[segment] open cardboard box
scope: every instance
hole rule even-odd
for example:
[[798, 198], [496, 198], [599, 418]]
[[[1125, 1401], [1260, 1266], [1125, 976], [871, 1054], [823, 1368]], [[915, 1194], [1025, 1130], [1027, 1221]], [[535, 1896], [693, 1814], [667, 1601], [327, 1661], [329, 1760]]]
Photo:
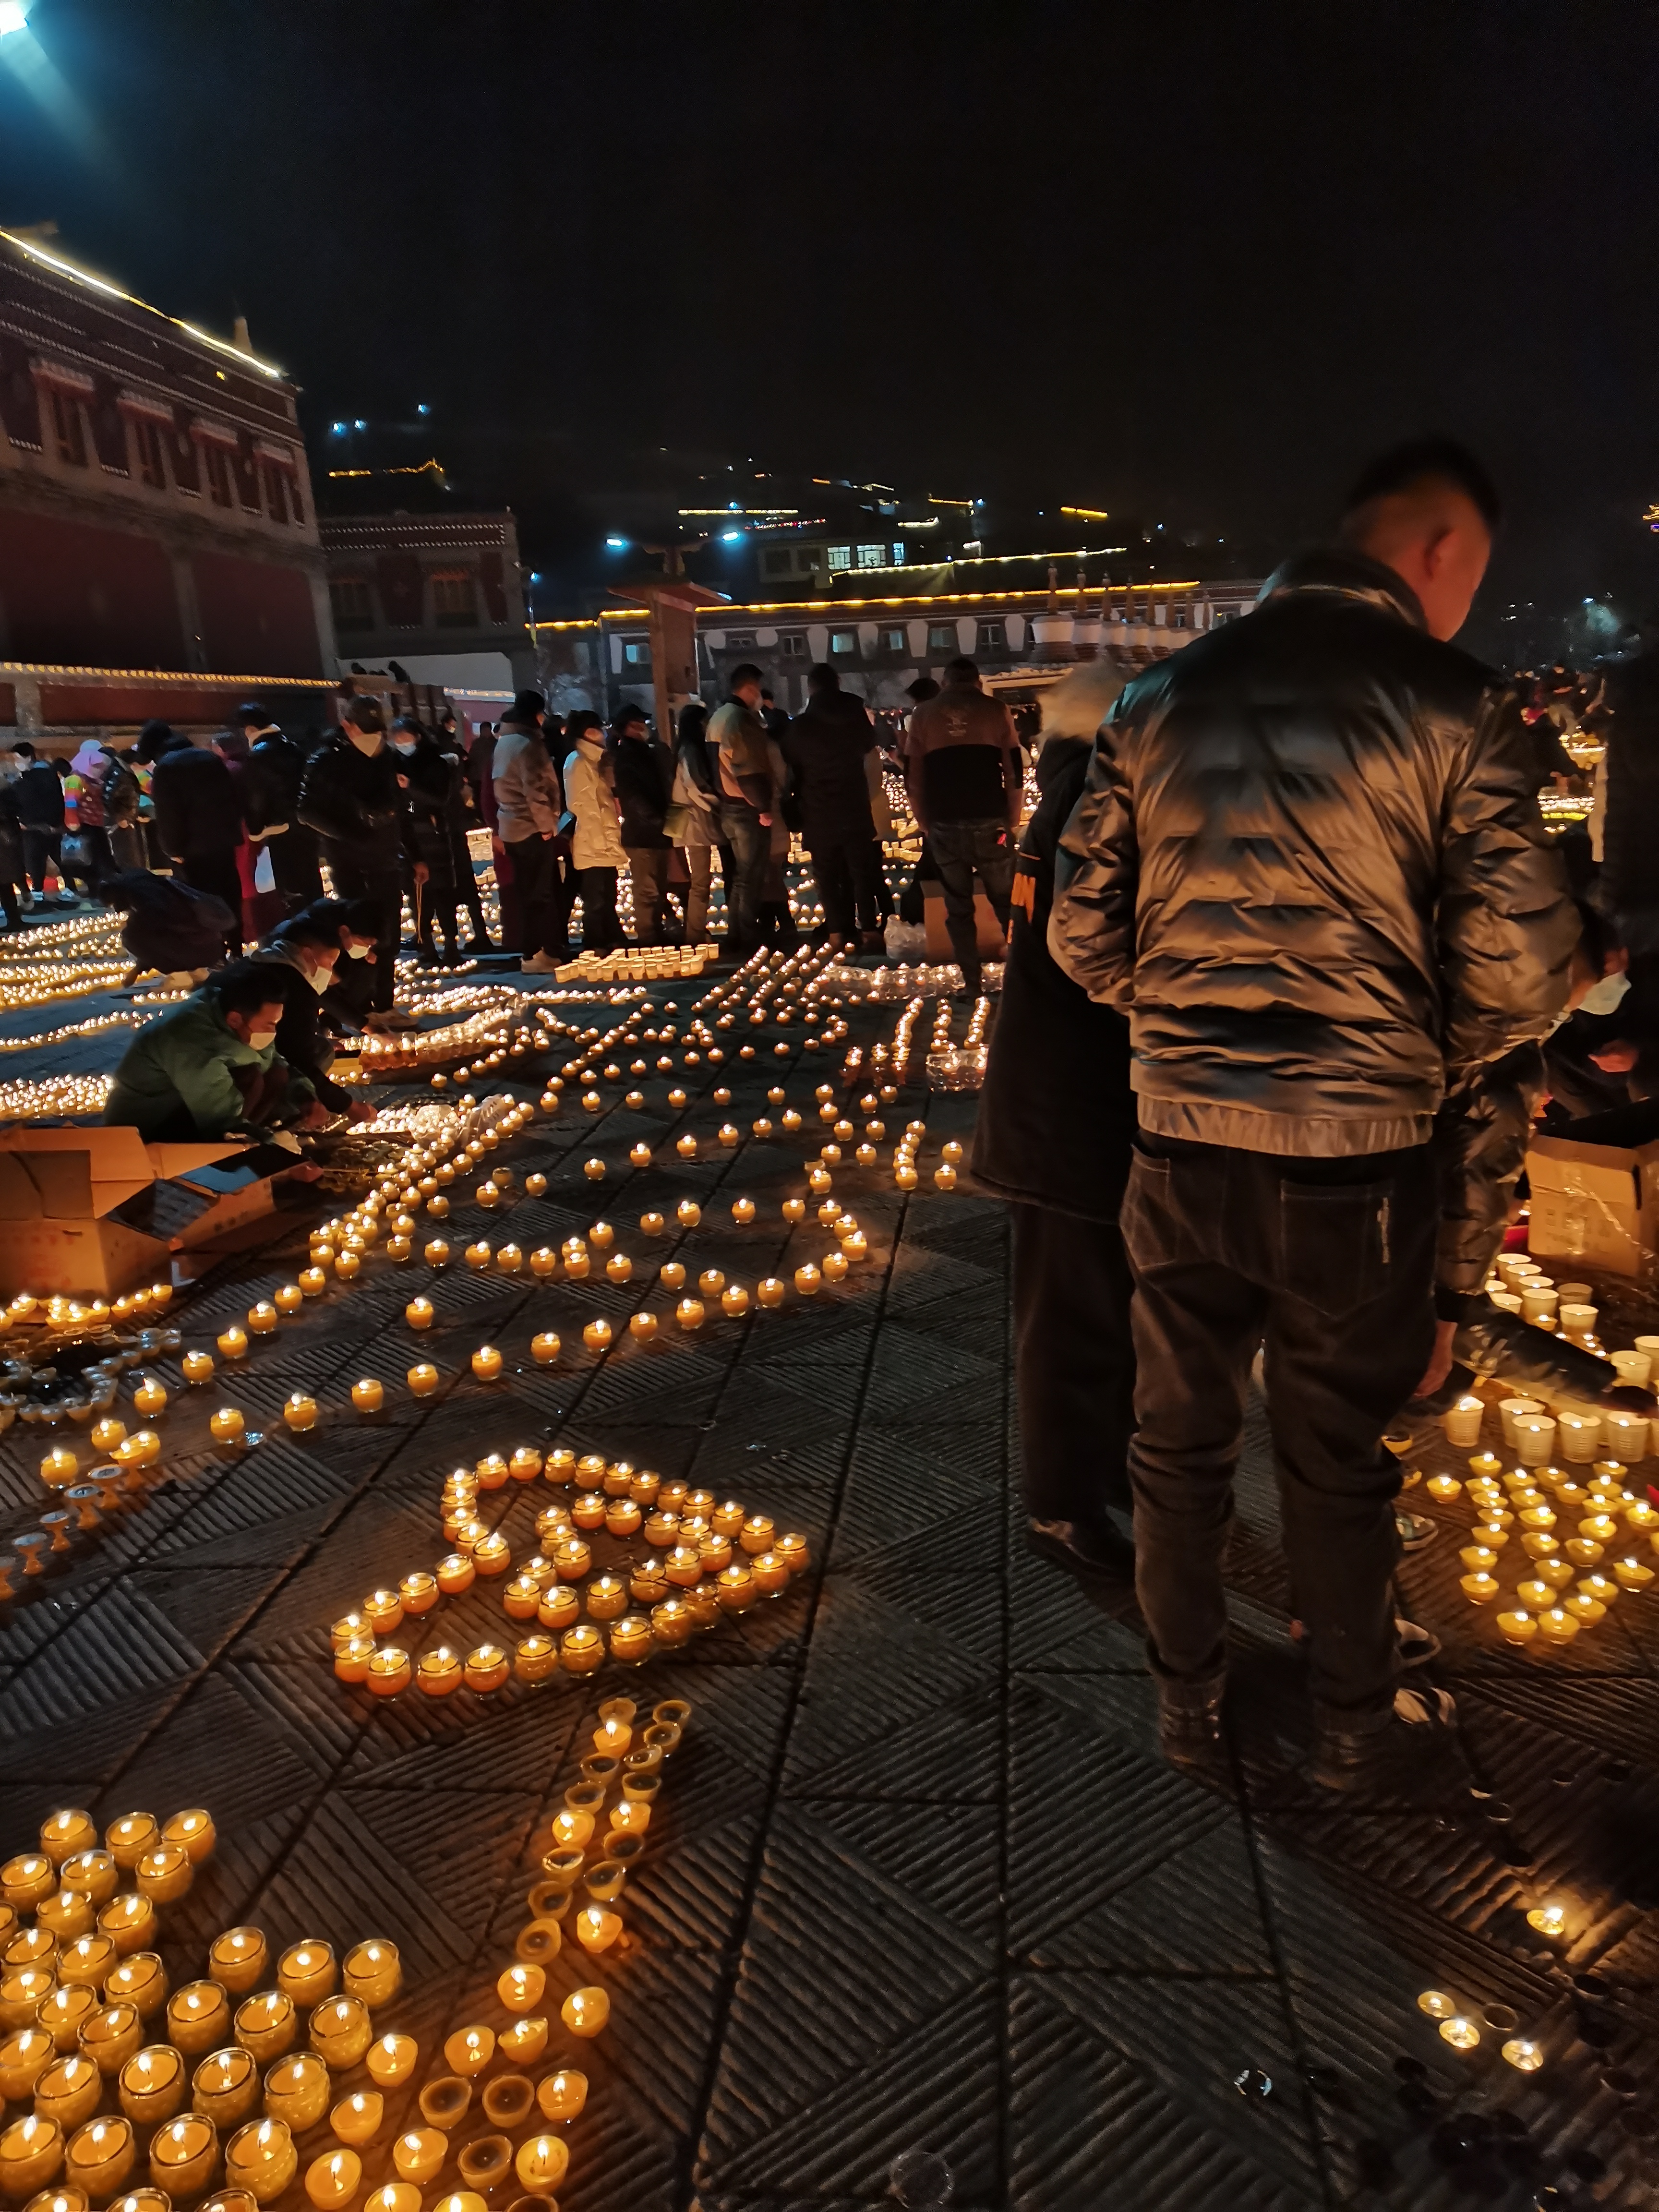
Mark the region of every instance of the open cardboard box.
[[1532, 1254], [1601, 1269], [1634, 1279], [1645, 1279], [1653, 1272], [1659, 1247], [1659, 1140], [1632, 1147], [1586, 1144], [1561, 1137], [1535, 1136], [1525, 1162], [1531, 1196], [1528, 1246]]
[[0, 1291], [112, 1295], [167, 1272], [173, 1253], [198, 1249], [274, 1210], [270, 1172], [292, 1159], [270, 1160], [269, 1148], [235, 1143], [145, 1145], [136, 1128], [115, 1127], [42, 1128], [24, 1124], [0, 1131]]

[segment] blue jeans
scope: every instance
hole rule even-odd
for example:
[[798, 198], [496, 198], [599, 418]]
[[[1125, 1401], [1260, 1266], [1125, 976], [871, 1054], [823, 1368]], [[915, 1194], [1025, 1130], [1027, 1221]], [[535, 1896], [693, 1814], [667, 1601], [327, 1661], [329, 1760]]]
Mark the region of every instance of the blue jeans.
[[720, 803], [720, 821], [723, 836], [732, 849], [733, 866], [726, 881], [727, 950], [744, 957], [755, 950], [759, 941], [758, 917], [770, 852], [770, 829], [762, 823], [758, 811], [744, 801], [726, 798]]

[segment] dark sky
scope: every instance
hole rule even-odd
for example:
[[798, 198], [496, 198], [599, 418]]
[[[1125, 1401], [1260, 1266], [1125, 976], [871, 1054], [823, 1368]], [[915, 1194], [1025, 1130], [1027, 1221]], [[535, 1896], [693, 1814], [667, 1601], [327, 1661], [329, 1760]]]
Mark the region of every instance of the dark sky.
[[1638, 521], [1659, 489], [1659, 198], [1655, 173], [1659, 15], [1644, 3], [1226, 0], [980, 6], [919, 0], [34, 0], [40, 61], [0, 46], [0, 222], [58, 221], [64, 246], [159, 304], [224, 330], [240, 304], [261, 349], [305, 386], [311, 421], [434, 406], [434, 444], [533, 516], [561, 490], [664, 446], [934, 489], [1075, 501], [1272, 543], [1310, 531], [1367, 447], [1423, 427], [1460, 432], [1491, 459], [1514, 515], [1492, 590], [1575, 596], [1614, 584], [1659, 604], [1659, 546]]

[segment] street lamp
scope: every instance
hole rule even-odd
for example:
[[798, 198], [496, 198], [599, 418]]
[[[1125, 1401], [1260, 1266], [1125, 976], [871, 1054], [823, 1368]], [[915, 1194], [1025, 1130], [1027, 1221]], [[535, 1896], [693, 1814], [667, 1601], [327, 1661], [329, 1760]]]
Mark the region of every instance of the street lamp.
[[0, 0], [0, 39], [24, 32], [27, 28], [29, 0]]

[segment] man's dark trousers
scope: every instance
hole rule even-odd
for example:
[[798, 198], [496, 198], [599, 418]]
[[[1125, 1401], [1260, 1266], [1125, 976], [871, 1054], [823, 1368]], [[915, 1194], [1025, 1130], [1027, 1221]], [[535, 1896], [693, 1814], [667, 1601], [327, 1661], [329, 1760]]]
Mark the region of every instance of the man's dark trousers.
[[1377, 1713], [1392, 1701], [1397, 1662], [1390, 1583], [1398, 1553], [1393, 1506], [1401, 1476], [1380, 1436], [1426, 1370], [1434, 1338], [1432, 1277], [1439, 1208], [1429, 1146], [1346, 1158], [1290, 1157], [1177, 1141], [1141, 1133], [1120, 1218], [1136, 1284], [1132, 1315], [1138, 1374], [1130, 1470], [1134, 1495], [1138, 1590], [1155, 1672], [1190, 1680], [1212, 1679], [1224, 1670], [1225, 1616], [1221, 1573], [1251, 1360], [1265, 1347], [1265, 1389], [1279, 1490], [1283, 1542], [1298, 1612], [1309, 1627], [1315, 1702], [1329, 1713]]
[[978, 996], [981, 973], [975, 926], [974, 879], [977, 874], [1006, 940], [1010, 922], [1016, 846], [1015, 835], [1004, 819], [981, 819], [933, 823], [928, 830], [927, 842], [944, 893], [948, 934], [969, 994]]

